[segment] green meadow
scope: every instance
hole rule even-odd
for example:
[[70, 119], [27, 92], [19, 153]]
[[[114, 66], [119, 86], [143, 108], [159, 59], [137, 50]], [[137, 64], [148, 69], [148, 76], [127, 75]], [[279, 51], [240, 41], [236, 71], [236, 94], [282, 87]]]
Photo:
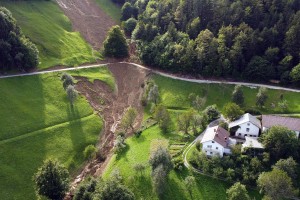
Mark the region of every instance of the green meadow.
[[[223, 107], [226, 103], [231, 102], [231, 96], [235, 86], [226, 84], [201, 84], [172, 79], [157, 75], [156, 74], [153, 78], [156, 84], [158, 85], [162, 101], [162, 104], [169, 108], [174, 109], [188, 109], [190, 106], [190, 102], [188, 98], [189, 94], [194, 93], [206, 99], [206, 103], [205, 106], [216, 104], [221, 111]], [[267, 114], [278, 113], [284, 113], [289, 114], [296, 113], [300, 113], [300, 93], [285, 91], [281, 90], [267, 89], [268, 99], [266, 103], [264, 108], [260, 109], [255, 105], [258, 88], [252, 88], [243, 86], [242, 89], [244, 93], [244, 97], [245, 101], [243, 108], [244, 110], [249, 109], [255, 109], [259, 110], [263, 113]], [[277, 105], [280, 100], [281, 94], [283, 97], [283, 99], [287, 100], [288, 104], [288, 111], [281, 111]], [[274, 109], [271, 105], [272, 103], [276, 105]]]
[[[84, 163], [83, 149], [90, 144], [96, 144], [101, 132], [103, 123], [100, 117], [96, 115], [85, 98], [80, 94], [72, 108], [67, 98], [60, 79], [61, 73], [52, 72], [47, 74], [21, 77], [0, 79], [0, 90], [1, 94], [0, 99], [0, 153], [1, 157], [0, 162], [0, 195], [2, 199], [36, 199], [32, 179], [33, 174], [42, 163], [44, 159], [51, 158], [57, 159], [65, 165], [70, 170], [71, 174], [75, 174]], [[110, 84], [115, 81], [106, 67], [99, 68], [87, 69], [82, 72], [76, 72], [81, 76], [86, 75]]]
[[30, 38], [37, 46], [39, 50], [40, 62], [38, 68], [41, 69], [48, 68], [52, 66], [62, 65], [67, 66], [76, 66], [85, 63], [95, 62], [97, 58], [100, 58], [100, 54], [92, 49], [90, 45], [82, 38], [79, 32], [72, 31], [72, 26], [70, 21], [64, 14], [55, 1], [4, 1], [0, 1], [0, 6], [4, 6], [12, 12], [14, 18], [16, 18], [18, 24], [26, 36]]

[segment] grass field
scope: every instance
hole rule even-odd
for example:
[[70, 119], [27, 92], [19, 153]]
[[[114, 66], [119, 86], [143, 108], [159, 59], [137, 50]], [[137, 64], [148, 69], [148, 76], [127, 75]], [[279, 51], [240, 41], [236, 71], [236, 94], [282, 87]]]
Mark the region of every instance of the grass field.
[[[12, 78], [0, 79], [0, 90], [1, 94], [0, 99], [0, 125], [1, 129], [0, 134], [0, 193], [1, 199], [36, 199], [33, 186], [32, 177], [38, 167], [42, 164], [43, 160], [50, 157], [55, 158], [67, 166], [71, 173], [76, 172], [84, 162], [83, 151], [86, 146], [97, 142], [102, 125], [102, 120], [94, 112], [84, 97], [80, 95], [75, 103], [74, 108], [70, 106], [60, 80], [60, 73], [49, 73], [49, 74]], [[104, 74], [109, 71], [104, 67], [85, 70], [87, 76], [104, 81], [113, 81], [112, 77], [109, 78], [110, 73]], [[84, 72], [77, 72], [84, 77]]]
[[[104, 178], [108, 178], [113, 169], [119, 169], [126, 185], [131, 188], [136, 196], [136, 199], [157, 199], [156, 195], [153, 191], [150, 174], [150, 167], [148, 166], [143, 176], [135, 173], [132, 168], [134, 164], [139, 163], [148, 164], [148, 160], [150, 155], [150, 149], [154, 142], [158, 140], [172, 140], [179, 137], [176, 133], [163, 134], [157, 126], [145, 130], [139, 138], [133, 137], [127, 139], [127, 148], [124, 152], [118, 156], [114, 155], [107, 168], [104, 175]], [[196, 186], [192, 189], [192, 198], [183, 182], [186, 176], [190, 175], [190, 172], [185, 169], [180, 172], [172, 170], [170, 174], [167, 188], [163, 199], [174, 199], [180, 200], [184, 199], [213, 200], [217, 199], [219, 200], [226, 199], [226, 189], [230, 187], [230, 184], [225, 182], [213, 179], [212, 178], [197, 174], [194, 175], [196, 179]], [[251, 195], [257, 199], [260, 199], [257, 191], [255, 192], [251, 191]]]
[[[206, 105], [204, 106], [215, 104], [217, 105], [219, 109], [222, 109], [225, 104], [231, 101], [231, 95], [235, 85], [217, 84], [200, 84], [176, 80], [164, 77], [157, 75], [156, 74], [153, 78], [157, 85], [158, 85], [163, 104], [169, 108], [178, 109], [186, 109], [190, 107], [190, 103], [187, 96], [191, 93], [195, 93], [201, 97], [206, 97]], [[245, 99], [245, 104], [243, 109], [253, 108], [258, 109], [263, 113], [269, 114], [270, 113], [300, 113], [300, 93], [278, 90], [268, 89], [268, 99], [265, 108], [261, 109], [257, 108], [255, 104], [256, 96], [258, 88], [241, 87], [243, 88]], [[281, 111], [277, 106], [274, 108], [271, 107], [271, 103], [277, 104], [280, 100], [281, 94], [288, 102], [288, 111]]]
[[116, 4], [115, 4], [110, 0], [96, 0], [96, 2], [103, 11], [104, 9], [104, 12], [117, 22], [119, 23], [120, 22], [121, 14], [121, 7]]
[[99, 53], [94, 51], [84, 40], [78, 32], [73, 32], [72, 29], [71, 23], [67, 17], [63, 13], [57, 4], [53, 1], [0, 1], [0, 6], [4, 6], [10, 10], [25, 34], [28, 37], [37, 45], [40, 53], [40, 63], [38, 68], [42, 69], [57, 65], [74, 66], [84, 63], [95, 62], [96, 58], [100, 57]]

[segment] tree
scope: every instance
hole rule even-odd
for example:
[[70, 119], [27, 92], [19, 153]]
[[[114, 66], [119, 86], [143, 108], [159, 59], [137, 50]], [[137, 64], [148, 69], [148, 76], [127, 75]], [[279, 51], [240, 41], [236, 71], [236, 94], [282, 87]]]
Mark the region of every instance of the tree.
[[286, 172], [283, 171], [276, 168], [269, 172], [264, 172], [259, 175], [257, 182], [258, 186], [261, 190], [266, 196], [266, 197], [271, 199], [274, 200], [278, 200], [295, 197], [297, 195], [297, 191], [295, 189], [292, 184], [292, 180], [291, 179]]
[[258, 92], [256, 96], [256, 105], [261, 108], [264, 106], [266, 101], [268, 97], [267, 93], [267, 89], [264, 87], [260, 87]]
[[238, 105], [234, 103], [229, 103], [225, 105], [223, 109], [223, 113], [224, 117], [230, 120], [231, 121], [236, 120], [238, 118], [244, 113]]
[[264, 133], [261, 138], [263, 144], [266, 150], [266, 151], [270, 153], [271, 160], [277, 161], [275, 160], [287, 158], [291, 156], [296, 157], [298, 156], [298, 140], [296, 136], [295, 132], [292, 131], [285, 127], [277, 126], [273, 126]]
[[291, 77], [293, 81], [298, 82], [300, 81], [300, 62], [298, 65], [293, 68], [290, 74], [290, 78]]
[[166, 148], [160, 147], [156, 150], [157, 151], [152, 152], [150, 156], [149, 162], [152, 168], [152, 172], [153, 171], [160, 165], [162, 165], [163, 168], [167, 175], [173, 168], [173, 165], [170, 154], [169, 153]]
[[64, 198], [65, 194], [69, 189], [69, 174], [66, 168], [57, 162], [57, 161], [48, 159], [50, 160], [48, 160], [44, 161], [43, 165], [37, 171], [34, 176], [35, 187], [37, 194], [48, 198], [54, 200], [61, 200]]
[[94, 199], [92, 197], [96, 189], [97, 182], [94, 178], [90, 177], [86, 177], [84, 181], [80, 183], [80, 184], [75, 191], [73, 199], [76, 200], [90, 200]]
[[178, 116], [177, 123], [178, 128], [180, 131], [184, 131], [185, 134], [188, 134], [188, 131], [191, 125], [193, 119], [194, 113], [193, 109], [188, 111], [183, 113]]
[[187, 189], [189, 192], [190, 196], [192, 196], [192, 192], [193, 188], [196, 184], [195, 179], [195, 177], [191, 176], [187, 176], [184, 180], [185, 185]]
[[149, 90], [148, 95], [148, 102], [154, 102], [152, 103], [157, 104], [159, 100], [159, 95], [160, 97], [159, 93], [158, 86], [154, 84]]
[[95, 158], [96, 156], [97, 150], [95, 146], [93, 145], [88, 145], [85, 149], [83, 153], [85, 158], [89, 160], [91, 160]]
[[124, 136], [120, 135], [118, 135], [115, 140], [114, 143], [114, 150], [117, 154], [118, 153], [122, 152], [125, 147], [126, 147], [125, 138]]
[[135, 6], [131, 5], [131, 3], [130, 2], [126, 2], [126, 4], [125, 2], [121, 9], [121, 19], [122, 21], [126, 21], [128, 19], [132, 17], [135, 18], [137, 18], [138, 10]]
[[69, 85], [67, 88], [66, 92], [67, 94], [67, 96], [72, 106], [73, 106], [74, 103], [78, 95], [78, 93], [74, 87], [73, 85]]
[[135, 198], [134, 194], [133, 193], [129, 188], [124, 185], [119, 181], [113, 178], [112, 178], [107, 181], [103, 181], [97, 184], [96, 192], [93, 199], [110, 200], [134, 200]]
[[206, 108], [204, 111], [204, 113], [207, 117], [209, 122], [213, 121], [214, 120], [219, 118], [220, 117], [220, 113], [219, 110], [218, 110], [216, 105], [211, 105], [207, 107]]
[[137, 24], [137, 20], [133, 18], [130, 18], [123, 23], [124, 30], [127, 35], [131, 36], [131, 35]]
[[72, 76], [69, 74], [65, 73], [61, 76], [61, 80], [63, 83], [63, 87], [66, 91], [69, 85], [75, 86], [74, 85], [74, 80]]
[[114, 26], [109, 30], [108, 35], [104, 42], [104, 54], [109, 57], [123, 58], [128, 56], [128, 44], [127, 44], [125, 36], [123, 32], [117, 24], [116, 26]]
[[206, 100], [205, 98], [202, 98], [197, 95], [193, 101], [192, 100], [192, 104], [193, 108], [199, 112], [200, 112], [200, 111], [205, 104]]
[[232, 94], [232, 102], [236, 103], [236, 104], [241, 106], [242, 105], [244, 104], [244, 96], [241, 85], [236, 85]]
[[131, 107], [129, 107], [125, 112], [125, 113], [122, 118], [121, 122], [121, 126], [123, 127], [126, 132], [127, 132], [128, 128], [132, 128], [131, 129], [134, 133], [134, 125], [137, 115], [138, 114], [136, 109]]
[[244, 185], [239, 182], [237, 182], [228, 189], [227, 189], [226, 193], [227, 193], [228, 200], [250, 200], [250, 198], [246, 189], [245, 185]]
[[168, 128], [170, 127], [171, 121], [170, 115], [167, 109], [162, 105], [158, 105], [155, 109], [154, 116], [155, 120], [157, 121], [160, 128], [163, 132], [167, 132]]
[[287, 173], [289, 177], [290, 177], [294, 180], [296, 180], [297, 175], [296, 173], [297, 169], [297, 165], [298, 165], [296, 161], [291, 157], [290, 157], [286, 159], [281, 159], [277, 161], [275, 165], [274, 164], [272, 168], [275, 168], [283, 171]]

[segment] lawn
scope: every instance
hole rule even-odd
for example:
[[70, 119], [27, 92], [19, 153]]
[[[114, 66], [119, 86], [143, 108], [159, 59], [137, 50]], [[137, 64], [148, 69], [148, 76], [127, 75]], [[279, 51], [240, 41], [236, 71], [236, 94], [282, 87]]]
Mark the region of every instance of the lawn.
[[[102, 127], [102, 119], [97, 116], [87, 101], [83, 96], [79, 96], [72, 108], [67, 98], [60, 79], [61, 73], [53, 73], [38, 75], [21, 77], [0, 79], [0, 90], [1, 94], [0, 99], [0, 125], [1, 129], [0, 134], [0, 195], [2, 199], [36, 199], [33, 187], [32, 176], [37, 169], [42, 163], [44, 159], [52, 157], [57, 159], [65, 165], [73, 175], [84, 163], [83, 149], [90, 144], [96, 144]], [[106, 67], [90, 70], [86, 70], [87, 76], [104, 81], [114, 81]], [[85, 72], [78, 73], [83, 77]]]
[[99, 53], [94, 51], [89, 44], [87, 44], [81, 36], [79, 32], [73, 32], [71, 23], [54, 1], [0, 1], [0, 6], [4, 6], [10, 10], [25, 34], [28, 37], [37, 45], [40, 53], [40, 63], [38, 68], [42, 69], [57, 65], [76, 66], [85, 63], [95, 62], [97, 58], [101, 57]]
[[114, 3], [110, 0], [96, 0], [96, 2], [103, 11], [113, 19], [117, 22], [119, 23], [121, 18], [121, 7], [118, 5]]
[[[231, 101], [231, 94], [234, 89], [234, 85], [221, 84], [201, 84], [172, 79], [157, 75], [156, 74], [153, 78], [156, 84], [158, 85], [163, 104], [169, 108], [176, 109], [188, 109], [190, 106], [190, 102], [188, 99], [188, 94], [193, 93], [206, 98], [206, 105], [204, 106], [215, 104], [217, 105], [219, 109], [222, 109], [225, 104]], [[261, 109], [257, 108], [255, 104], [258, 88], [251, 88], [242, 86], [242, 89], [244, 93], [245, 99], [245, 104], [242, 109], [246, 109], [253, 108], [259, 110], [263, 113], [267, 114], [276, 113], [284, 113], [288, 114], [293, 113], [300, 113], [300, 93], [279, 90], [267, 89], [269, 98], [268, 99], [265, 108]], [[288, 111], [282, 111], [278, 108], [277, 104], [280, 100], [281, 94], [288, 102]], [[274, 108], [271, 107], [271, 103], [273, 103], [277, 106]]]
[[[133, 172], [133, 164], [140, 163], [148, 164], [148, 160], [150, 155], [150, 149], [157, 140], [169, 140], [171, 141], [181, 136], [175, 133], [163, 134], [157, 126], [154, 126], [144, 131], [140, 137], [131, 137], [126, 140], [127, 146], [126, 150], [118, 156], [114, 155], [104, 173], [104, 178], [108, 178], [113, 169], [119, 169], [126, 185], [131, 188], [136, 196], [136, 199], [158, 199], [152, 188], [150, 173], [150, 167], [148, 166], [145, 172], [142, 176]], [[226, 199], [226, 189], [230, 187], [231, 184], [198, 174], [194, 174], [196, 181], [196, 185], [192, 190], [192, 198], [188, 192], [184, 182], [185, 177], [192, 173], [185, 169], [182, 171], [178, 171], [172, 170], [169, 176], [168, 185], [163, 199], [179, 199], [177, 200], [188, 199], [219, 200]], [[259, 199], [258, 191], [251, 191], [251, 196]]]

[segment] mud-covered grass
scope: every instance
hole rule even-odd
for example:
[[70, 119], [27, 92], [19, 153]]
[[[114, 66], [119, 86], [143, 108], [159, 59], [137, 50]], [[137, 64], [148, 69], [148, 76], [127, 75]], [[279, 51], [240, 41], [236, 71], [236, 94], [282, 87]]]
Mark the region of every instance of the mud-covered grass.
[[16, 18], [18, 24], [22, 29], [25, 35], [31, 39], [37, 46], [39, 50], [40, 62], [38, 68], [41, 69], [59, 65], [72, 66], [76, 66], [85, 63], [95, 62], [96, 58], [100, 58], [100, 54], [92, 49], [90, 45], [86, 42], [84, 40], [78, 32], [74, 32], [70, 21], [64, 14], [55, 1], [11, 1], [5, 0], [7, 1], [0, 1], [0, 6], [3, 6], [9, 9], [12, 13], [14, 18]]
[[114, 3], [110, 0], [95, 0], [96, 2], [103, 11], [113, 19], [115, 20], [115, 22], [119, 23], [121, 18], [121, 6]]
[[[57, 159], [69, 169], [72, 175], [83, 165], [84, 161], [83, 152], [86, 146], [97, 143], [103, 125], [102, 120], [93, 110], [84, 96], [79, 95], [73, 106], [70, 105], [60, 79], [61, 73], [54, 72], [49, 74], [20, 77], [0, 79], [0, 90], [1, 94], [0, 99], [0, 153], [1, 157], [0, 162], [0, 193], [1, 199], [21, 199], [28, 200], [36, 199], [32, 179], [33, 174], [42, 163], [44, 159], [51, 158]], [[91, 78], [100, 80], [105, 83], [111, 84], [113, 79], [106, 67], [89, 70], [78, 71], [79, 75]]]

